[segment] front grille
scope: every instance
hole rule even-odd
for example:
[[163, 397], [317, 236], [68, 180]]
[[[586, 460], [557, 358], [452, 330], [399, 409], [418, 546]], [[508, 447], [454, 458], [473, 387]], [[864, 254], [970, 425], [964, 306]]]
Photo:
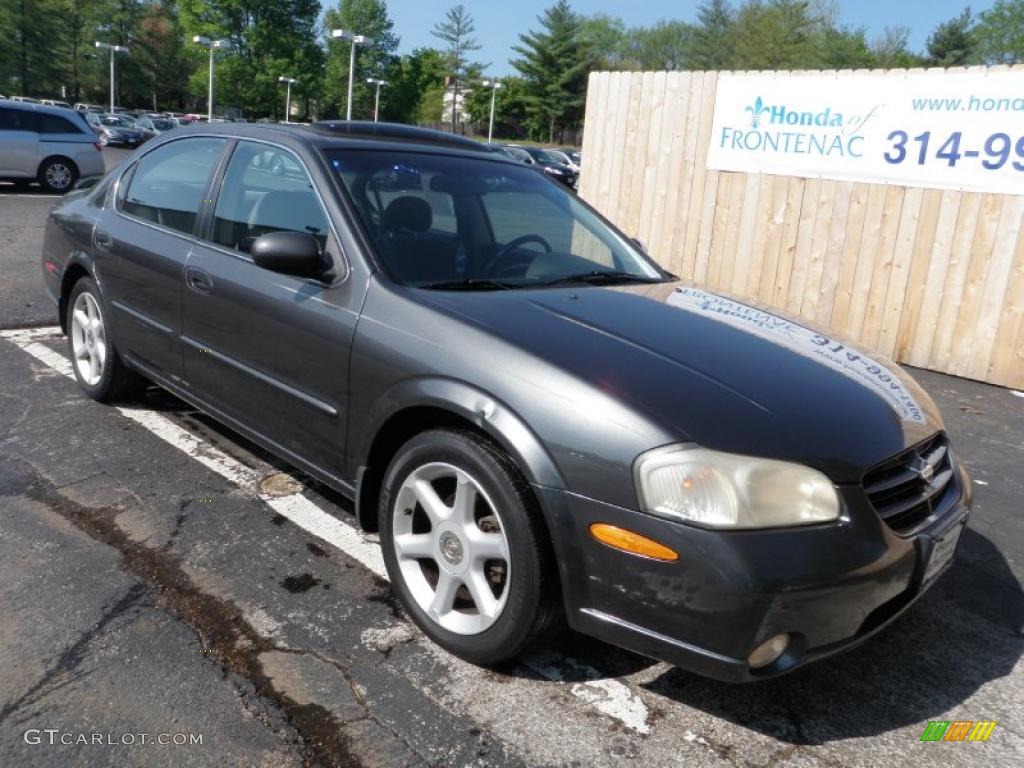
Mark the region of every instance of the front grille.
[[869, 471], [863, 479], [864, 489], [873, 507], [892, 530], [901, 535], [911, 535], [947, 511], [955, 499], [957, 485], [954, 481], [955, 470], [952, 455], [945, 435], [939, 434]]

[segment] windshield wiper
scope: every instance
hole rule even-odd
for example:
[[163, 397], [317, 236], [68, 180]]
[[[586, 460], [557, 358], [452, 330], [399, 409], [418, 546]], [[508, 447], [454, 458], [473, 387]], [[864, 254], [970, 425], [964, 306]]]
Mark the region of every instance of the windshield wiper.
[[662, 282], [662, 278], [652, 278], [623, 271], [592, 271], [583, 273], [573, 274], [553, 279], [530, 283], [529, 287], [579, 283], [594, 284], [598, 285], [626, 281], [633, 281], [643, 283], [657, 283]]
[[425, 284], [417, 286], [418, 288], [432, 290], [463, 291], [511, 290], [513, 285], [503, 282], [489, 279], [467, 278], [466, 279], [443, 281]]

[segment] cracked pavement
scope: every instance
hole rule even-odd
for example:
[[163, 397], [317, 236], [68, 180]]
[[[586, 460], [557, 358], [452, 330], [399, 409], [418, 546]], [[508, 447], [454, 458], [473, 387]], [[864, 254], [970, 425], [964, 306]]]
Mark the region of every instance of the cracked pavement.
[[[264, 478], [258, 490], [235, 485], [116, 410], [84, 399], [73, 382], [0, 336], [0, 714], [0, 765], [491, 766], [878, 766], [998, 766], [1024, 763], [1021, 656], [1024, 645], [1024, 513], [1024, 400], [1005, 390], [926, 372], [916, 373], [946, 414], [949, 429], [976, 482], [976, 510], [956, 564], [908, 614], [861, 648], [790, 676], [744, 687], [713, 682], [574, 635], [533, 656], [488, 671], [465, 664], [433, 647], [404, 619], [384, 582], [346, 552], [296, 526], [260, 497], [301, 492], [332, 516], [351, 524], [351, 505], [313, 482], [295, 483], [289, 468], [169, 395], [152, 389], [138, 407], [153, 411]], [[52, 316], [22, 305], [37, 275], [38, 242], [31, 242], [51, 200], [10, 196], [0, 189], [0, 225], [21, 232], [0, 242], [0, 264], [19, 290], [0, 289], [0, 328], [53, 323]], [[70, 744], [28, 743], [27, 729], [68, 734], [202, 734], [202, 744]], [[920, 743], [923, 728], [934, 719], [996, 720], [1000, 723], [986, 744]], [[63, 355], [62, 340], [40, 336], [40, 344]]]

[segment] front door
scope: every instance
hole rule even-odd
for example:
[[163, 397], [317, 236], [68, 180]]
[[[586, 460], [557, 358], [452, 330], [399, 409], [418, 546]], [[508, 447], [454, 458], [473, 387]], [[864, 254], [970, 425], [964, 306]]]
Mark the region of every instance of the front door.
[[[303, 460], [336, 478], [343, 478], [349, 353], [366, 284], [345, 278], [344, 262], [324, 208], [302, 163], [289, 151], [257, 142], [241, 141], [236, 145], [219, 187], [214, 214], [209, 225], [208, 242], [197, 243], [189, 258], [185, 275], [183, 349], [187, 384], [201, 399], [293, 457]], [[247, 253], [256, 237], [274, 231], [311, 232], [320, 239], [329, 266], [322, 279], [301, 278], [268, 271], [255, 265]]]

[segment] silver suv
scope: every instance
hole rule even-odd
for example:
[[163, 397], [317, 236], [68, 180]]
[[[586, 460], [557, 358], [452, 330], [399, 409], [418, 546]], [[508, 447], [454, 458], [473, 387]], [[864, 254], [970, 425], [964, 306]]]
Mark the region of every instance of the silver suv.
[[36, 180], [49, 192], [64, 193], [71, 189], [79, 178], [102, 175], [105, 171], [103, 159], [95, 135], [80, 114], [68, 109], [23, 102], [4, 101], [0, 106], [0, 179], [24, 183]]

